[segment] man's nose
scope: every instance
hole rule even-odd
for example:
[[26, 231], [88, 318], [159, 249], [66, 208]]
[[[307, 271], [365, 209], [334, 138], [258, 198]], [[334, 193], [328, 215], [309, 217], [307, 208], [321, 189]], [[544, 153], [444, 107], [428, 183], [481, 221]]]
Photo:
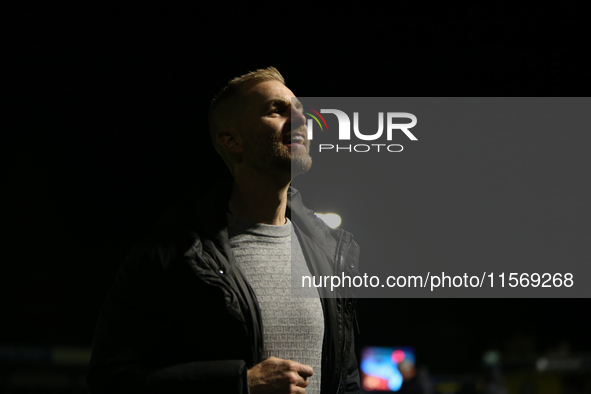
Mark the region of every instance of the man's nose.
[[292, 107], [291, 121], [292, 125], [292, 129], [294, 129], [301, 126], [306, 124], [306, 118], [303, 112], [303, 108], [298, 108]]

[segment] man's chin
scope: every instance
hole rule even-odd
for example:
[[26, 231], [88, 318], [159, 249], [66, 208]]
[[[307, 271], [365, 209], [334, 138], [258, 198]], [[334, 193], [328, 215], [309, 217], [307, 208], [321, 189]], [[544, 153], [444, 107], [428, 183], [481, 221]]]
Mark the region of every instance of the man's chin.
[[312, 158], [307, 154], [304, 158], [303, 155], [298, 157], [292, 157], [291, 164], [291, 174], [292, 178], [296, 176], [301, 175], [309, 171], [312, 165]]

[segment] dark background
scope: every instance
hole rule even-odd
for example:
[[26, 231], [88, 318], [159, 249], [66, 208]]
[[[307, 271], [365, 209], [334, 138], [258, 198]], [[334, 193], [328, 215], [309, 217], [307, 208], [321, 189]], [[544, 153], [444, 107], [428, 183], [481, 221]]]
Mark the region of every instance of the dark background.
[[[206, 119], [209, 100], [226, 81], [249, 70], [273, 65], [279, 69], [296, 96], [588, 96], [589, 52], [585, 47], [581, 9], [538, 9], [520, 10], [492, 7], [451, 9], [443, 4], [430, 9], [402, 4], [391, 8], [369, 2], [354, 10], [337, 4], [324, 10], [293, 3], [282, 9], [275, 3], [205, 3], [190, 9], [171, 6], [36, 8], [3, 6], [3, 102], [2, 137], [3, 179], [2, 206], [2, 319], [0, 344], [90, 346], [99, 308], [126, 253], [175, 199], [192, 188], [206, 188], [228, 172], [209, 142]], [[585, 299], [439, 299], [359, 299], [360, 344], [410, 345], [416, 348], [418, 362], [437, 374], [454, 374], [480, 371], [483, 350], [497, 349], [506, 354], [543, 355], [566, 346], [573, 353], [591, 351], [588, 326], [583, 322], [591, 304]], [[354, 233], [364, 229], [346, 228]]]

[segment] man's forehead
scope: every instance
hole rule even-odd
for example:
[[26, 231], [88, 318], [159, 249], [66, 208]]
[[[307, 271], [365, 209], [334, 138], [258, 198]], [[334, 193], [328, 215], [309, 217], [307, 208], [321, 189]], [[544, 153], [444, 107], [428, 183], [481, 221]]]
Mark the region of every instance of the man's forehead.
[[287, 104], [291, 103], [292, 98], [296, 98], [292, 91], [279, 81], [272, 80], [258, 83], [252, 86], [245, 91], [244, 94], [248, 101], [252, 101], [263, 105], [274, 102], [284, 102]]

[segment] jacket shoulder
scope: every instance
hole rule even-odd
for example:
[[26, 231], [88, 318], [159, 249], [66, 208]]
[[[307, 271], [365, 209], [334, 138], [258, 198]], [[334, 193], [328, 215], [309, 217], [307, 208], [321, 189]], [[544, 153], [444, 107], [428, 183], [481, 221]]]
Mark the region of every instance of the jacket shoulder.
[[350, 243], [357, 245], [353, 239], [353, 235], [349, 232], [340, 228], [331, 228], [321, 219], [316, 216], [313, 210], [309, 208], [305, 205], [301, 194], [296, 188], [290, 187], [288, 191], [288, 206], [290, 210], [291, 220], [299, 227], [319, 245], [324, 248], [329, 255], [335, 255], [340, 245]]

